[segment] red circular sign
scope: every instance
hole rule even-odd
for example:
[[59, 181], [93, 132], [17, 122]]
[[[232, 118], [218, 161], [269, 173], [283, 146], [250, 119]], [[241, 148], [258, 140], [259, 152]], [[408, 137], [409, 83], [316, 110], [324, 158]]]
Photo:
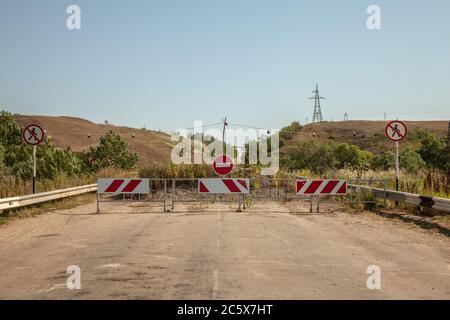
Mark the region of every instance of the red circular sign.
[[402, 140], [406, 137], [407, 131], [407, 127], [404, 122], [397, 120], [393, 120], [395, 121], [391, 121], [386, 125], [385, 129], [385, 133], [386, 137], [395, 142], [401, 141]]
[[217, 156], [215, 160], [213, 161], [212, 166], [216, 174], [223, 176], [228, 174], [233, 170], [234, 166], [234, 165], [233, 161], [231, 157], [225, 154], [224, 154]]
[[22, 131], [22, 136], [25, 142], [31, 145], [36, 145], [40, 144], [44, 140], [45, 132], [41, 126], [35, 124], [31, 124], [24, 128], [23, 133]]

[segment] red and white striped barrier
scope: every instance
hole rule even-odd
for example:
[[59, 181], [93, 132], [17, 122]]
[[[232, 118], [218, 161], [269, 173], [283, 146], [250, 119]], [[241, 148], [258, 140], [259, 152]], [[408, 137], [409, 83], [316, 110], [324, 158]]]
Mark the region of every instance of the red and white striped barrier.
[[318, 179], [314, 180], [296, 180], [296, 194], [299, 195], [343, 195], [347, 194], [347, 181], [338, 179]]
[[97, 193], [100, 194], [144, 194], [149, 193], [149, 179], [122, 179], [119, 178], [115, 179], [97, 179]]
[[198, 179], [198, 193], [219, 194], [249, 194], [250, 180], [246, 178], [242, 179], [236, 178], [210, 178], [206, 179]]

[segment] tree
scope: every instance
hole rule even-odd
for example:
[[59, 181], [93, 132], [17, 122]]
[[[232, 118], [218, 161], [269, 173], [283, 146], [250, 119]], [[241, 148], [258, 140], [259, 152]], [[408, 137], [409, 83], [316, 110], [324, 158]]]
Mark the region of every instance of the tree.
[[282, 161], [282, 165], [286, 166], [290, 169], [308, 169], [315, 173], [322, 174], [326, 171], [335, 167], [334, 149], [332, 144], [328, 142], [321, 142], [314, 139], [310, 139], [308, 140], [299, 142], [295, 147], [291, 147], [283, 158]]
[[82, 173], [82, 161], [68, 148], [62, 150], [56, 147], [56, 146], [50, 138], [47, 138], [45, 142], [37, 148], [37, 168], [39, 176], [44, 178], [53, 179], [60, 173], [64, 173], [69, 176], [71, 176]]
[[4, 159], [5, 153], [4, 148], [1, 144], [0, 147], [0, 175], [3, 176], [5, 175], [6, 170], [6, 166], [4, 164]]
[[6, 111], [0, 111], [0, 145], [3, 145], [5, 147], [13, 145], [21, 145], [21, 131], [20, 127], [14, 120], [12, 114]]
[[372, 160], [372, 169], [377, 170], [382, 170], [386, 171], [395, 167], [395, 155], [392, 151], [388, 151], [380, 154], [375, 155]]
[[31, 152], [22, 141], [20, 126], [14, 121], [12, 114], [6, 111], [0, 111], [0, 144], [3, 148], [4, 155], [2, 161], [3, 165], [11, 170], [11, 173], [17, 176], [24, 177], [31, 176], [32, 171]]
[[293, 122], [288, 126], [281, 129], [279, 133], [279, 146], [282, 147], [285, 143], [286, 141], [290, 140], [300, 131], [302, 127], [299, 122], [295, 121], [296, 122]]
[[345, 143], [336, 145], [335, 151], [336, 165], [338, 169], [347, 168], [347, 167], [356, 170], [366, 170], [369, 168], [371, 160], [373, 156], [370, 152], [365, 151], [361, 150], [358, 146]]
[[425, 163], [419, 154], [410, 147], [407, 147], [401, 151], [399, 155], [399, 160], [400, 168], [409, 173], [416, 174], [420, 173], [418, 172], [425, 167]]
[[421, 157], [425, 162], [428, 168], [430, 169], [445, 170], [447, 167], [450, 160], [446, 155], [446, 146], [444, 142], [438, 138], [435, 134], [429, 133], [426, 133], [421, 140], [421, 146], [418, 152]]
[[129, 151], [128, 148], [128, 144], [122, 140], [120, 136], [112, 131], [110, 131], [100, 139], [99, 145], [95, 148], [91, 147], [88, 151], [81, 154], [85, 167], [92, 171], [97, 171], [104, 168], [111, 167], [126, 170], [131, 169], [138, 160], [138, 155]]

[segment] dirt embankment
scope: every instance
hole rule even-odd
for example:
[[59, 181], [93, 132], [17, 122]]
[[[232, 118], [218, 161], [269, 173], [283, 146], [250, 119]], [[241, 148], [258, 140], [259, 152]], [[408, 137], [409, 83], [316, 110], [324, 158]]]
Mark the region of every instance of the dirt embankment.
[[173, 145], [168, 134], [162, 132], [118, 126], [102, 124], [97, 124], [87, 120], [73, 117], [59, 116], [61, 117], [47, 116], [15, 115], [14, 119], [23, 127], [30, 123], [34, 123], [42, 126], [47, 131], [47, 136], [51, 137], [57, 146], [62, 148], [69, 147], [75, 151], [85, 150], [92, 146], [97, 145], [101, 136], [112, 130], [120, 135], [128, 144], [131, 150], [138, 153], [140, 163], [151, 161], [166, 161], [170, 160], [170, 155]]

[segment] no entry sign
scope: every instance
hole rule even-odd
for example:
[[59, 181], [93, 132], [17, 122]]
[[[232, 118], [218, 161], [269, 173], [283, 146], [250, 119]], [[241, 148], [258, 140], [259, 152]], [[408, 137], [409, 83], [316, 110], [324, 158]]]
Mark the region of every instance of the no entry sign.
[[395, 120], [390, 122], [386, 125], [385, 132], [386, 136], [391, 140], [395, 142], [396, 142], [400, 141], [404, 139], [407, 133], [407, 128], [405, 124], [401, 121], [397, 120]]
[[40, 126], [35, 124], [31, 124], [26, 127], [23, 131], [23, 138], [25, 142], [31, 145], [37, 145], [41, 143], [44, 139], [44, 134], [45, 136], [44, 130]]
[[234, 166], [233, 159], [232, 161], [231, 157], [225, 154], [221, 154], [223, 155], [220, 155], [213, 161], [212, 166], [215, 173], [219, 175], [224, 176], [228, 174], [233, 170]]

